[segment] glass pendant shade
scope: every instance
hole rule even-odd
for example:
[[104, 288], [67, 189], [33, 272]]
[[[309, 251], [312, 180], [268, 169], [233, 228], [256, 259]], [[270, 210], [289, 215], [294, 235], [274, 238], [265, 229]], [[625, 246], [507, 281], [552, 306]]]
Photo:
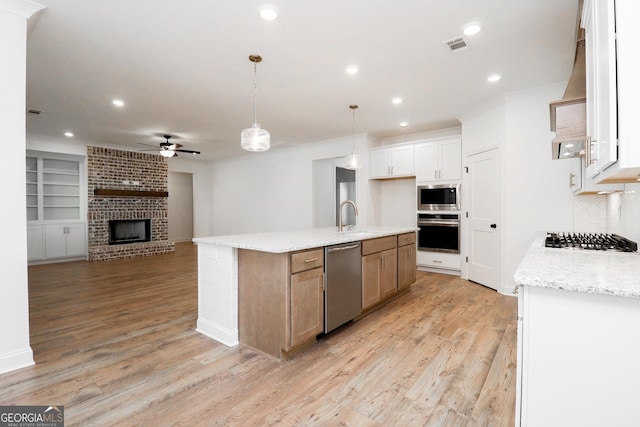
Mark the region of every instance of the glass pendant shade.
[[160, 153], [162, 156], [167, 158], [172, 157], [176, 154], [175, 151], [171, 150], [167, 150], [163, 149], [160, 152]]
[[247, 151], [258, 152], [270, 150], [270, 132], [261, 128], [257, 121], [257, 113], [256, 100], [257, 86], [256, 82], [257, 64], [262, 61], [261, 55], [250, 55], [249, 59], [254, 65], [254, 123], [248, 128], [242, 130], [241, 135], [241, 148]]
[[255, 123], [250, 127], [241, 131], [241, 148], [245, 150], [255, 152], [266, 151], [270, 149], [270, 132], [261, 128], [259, 124]]
[[354, 152], [345, 157], [345, 168], [353, 170], [362, 168], [362, 165], [361, 156]]

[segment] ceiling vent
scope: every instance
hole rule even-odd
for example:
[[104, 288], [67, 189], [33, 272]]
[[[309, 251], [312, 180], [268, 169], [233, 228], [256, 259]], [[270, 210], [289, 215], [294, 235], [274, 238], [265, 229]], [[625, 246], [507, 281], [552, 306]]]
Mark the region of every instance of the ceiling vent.
[[451, 53], [457, 53], [468, 48], [468, 45], [466, 41], [463, 36], [459, 36], [444, 42], [445, 45], [447, 46]]

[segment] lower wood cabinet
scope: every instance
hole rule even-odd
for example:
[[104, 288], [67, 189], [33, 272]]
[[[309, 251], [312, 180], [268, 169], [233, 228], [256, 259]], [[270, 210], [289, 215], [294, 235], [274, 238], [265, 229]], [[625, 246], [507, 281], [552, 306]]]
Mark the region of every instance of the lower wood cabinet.
[[324, 297], [323, 293], [324, 279], [324, 248], [319, 248], [291, 253], [272, 253], [242, 249], [238, 249], [238, 319], [239, 341], [245, 344], [278, 358], [300, 345], [310, 341], [323, 331], [324, 317]]
[[291, 348], [308, 341], [323, 331], [324, 317], [324, 297], [323, 293], [324, 281], [324, 277], [323, 268], [316, 268], [311, 270], [298, 273], [291, 275], [289, 294], [289, 310], [290, 314], [289, 319], [290, 323], [289, 344]]
[[416, 277], [417, 266], [416, 261], [416, 237], [415, 233], [407, 233], [398, 236], [398, 275], [397, 282], [398, 290], [404, 289], [416, 281]]
[[397, 236], [390, 236], [362, 241], [362, 308], [366, 309], [394, 295], [397, 291]]

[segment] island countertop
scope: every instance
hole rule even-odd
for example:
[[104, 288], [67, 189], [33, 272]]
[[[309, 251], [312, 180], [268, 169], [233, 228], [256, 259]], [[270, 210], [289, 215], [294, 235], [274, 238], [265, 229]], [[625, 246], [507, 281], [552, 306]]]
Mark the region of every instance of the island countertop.
[[577, 250], [568, 248], [544, 248], [544, 238], [540, 237], [534, 241], [514, 275], [515, 282], [520, 285], [524, 285], [604, 295], [610, 295], [623, 297], [640, 298], [640, 254], [633, 252]]
[[275, 253], [283, 253], [369, 239], [406, 233], [415, 232], [417, 228], [402, 227], [372, 226], [361, 229], [357, 228], [349, 231], [338, 232], [337, 227], [318, 228], [298, 231], [269, 232], [214, 236], [192, 239], [197, 244], [207, 244]]

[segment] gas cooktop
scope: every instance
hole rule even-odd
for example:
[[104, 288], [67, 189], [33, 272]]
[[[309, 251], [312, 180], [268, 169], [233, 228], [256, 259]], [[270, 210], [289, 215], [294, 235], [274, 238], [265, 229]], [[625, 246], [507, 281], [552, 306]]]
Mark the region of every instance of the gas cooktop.
[[615, 234], [591, 233], [567, 233], [549, 232], [545, 239], [545, 247], [552, 248], [567, 248], [604, 251], [608, 250], [628, 252], [633, 252], [637, 251], [637, 243]]

